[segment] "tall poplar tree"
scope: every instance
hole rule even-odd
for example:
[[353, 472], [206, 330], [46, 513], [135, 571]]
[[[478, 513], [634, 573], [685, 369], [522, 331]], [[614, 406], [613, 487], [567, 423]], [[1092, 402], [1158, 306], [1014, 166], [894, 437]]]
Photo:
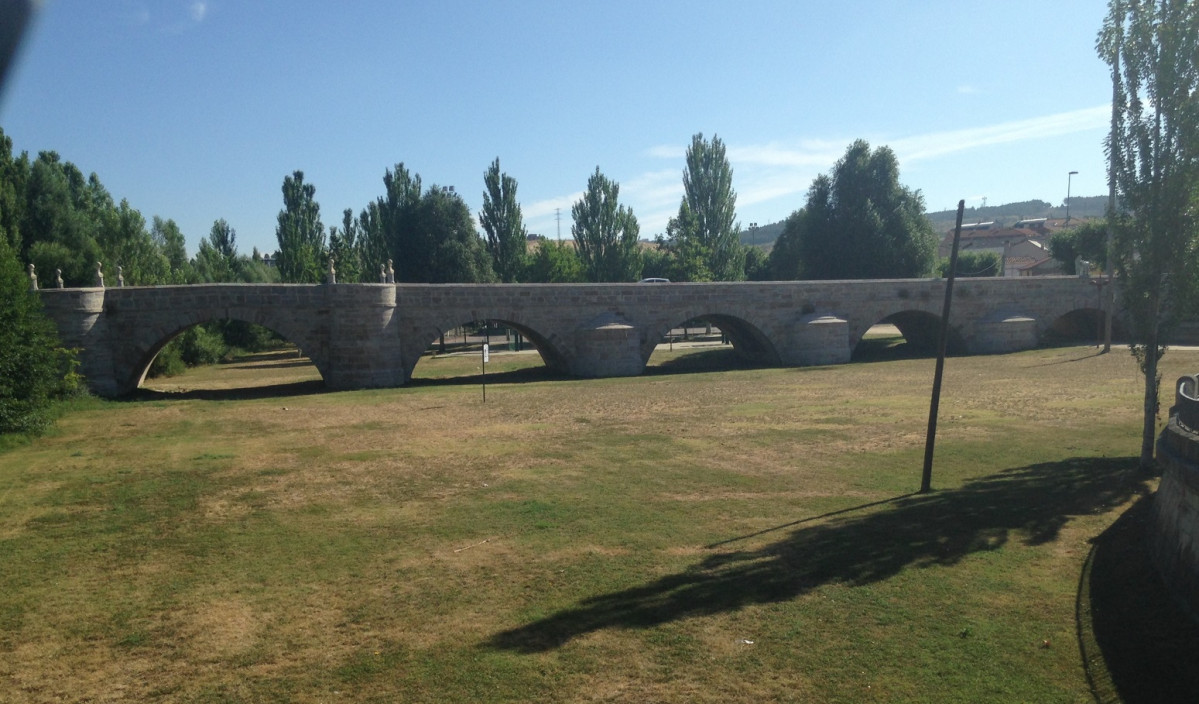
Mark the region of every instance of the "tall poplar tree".
[[587, 280], [594, 282], [621, 282], [637, 280], [641, 270], [638, 246], [639, 225], [631, 209], [618, 203], [619, 184], [606, 178], [597, 166], [595, 173], [590, 177], [583, 197], [572, 206], [572, 232]]
[[735, 281], [745, 279], [745, 251], [738, 238], [739, 225], [735, 224], [736, 194], [732, 187], [732, 169], [727, 158], [725, 144], [715, 135], [710, 142], [705, 140], [700, 132], [693, 136], [686, 153], [686, 168], [683, 174], [684, 193], [677, 217], [668, 224], [669, 245], [676, 255], [678, 268], [685, 278], [692, 281]]
[[1144, 375], [1143, 426], [1140, 465], [1144, 470], [1152, 469], [1160, 379], [1158, 362], [1165, 351], [1165, 336], [1183, 314], [1193, 311], [1199, 267], [1199, 17], [1199, 4], [1186, 0], [1113, 0], [1097, 41], [1097, 52], [1110, 65], [1113, 82], [1113, 127], [1106, 146], [1122, 212], [1110, 214], [1115, 223], [1113, 256], [1133, 337], [1132, 348]]
[[483, 205], [478, 219], [487, 236], [487, 249], [491, 256], [496, 275], [505, 283], [517, 282], [526, 265], [527, 253], [527, 231], [524, 225], [520, 205], [516, 198], [517, 183], [514, 178], [500, 172], [500, 162], [498, 156], [484, 174], [485, 187]]
[[320, 283], [324, 278], [326, 251], [324, 226], [321, 221], [319, 205], [315, 199], [315, 185], [304, 183], [304, 173], [298, 170], [284, 178], [282, 189], [284, 200], [284, 209], [279, 212], [276, 234], [279, 246], [279, 255], [277, 265], [282, 281], [290, 283]]

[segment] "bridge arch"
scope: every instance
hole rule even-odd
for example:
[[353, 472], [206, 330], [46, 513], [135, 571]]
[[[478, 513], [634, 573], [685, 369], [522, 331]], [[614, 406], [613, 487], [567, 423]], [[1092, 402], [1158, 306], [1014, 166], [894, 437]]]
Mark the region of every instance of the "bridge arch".
[[412, 340], [405, 340], [404, 369], [405, 380], [411, 379], [414, 371], [426, 350], [446, 332], [466, 323], [480, 323], [489, 322], [496, 323], [516, 331], [526, 339], [537, 351], [546, 367], [555, 372], [564, 374], [569, 373], [569, 357], [550, 337], [543, 334], [528, 323], [500, 315], [492, 316], [472, 316], [456, 319], [443, 318], [442, 324], [426, 324], [417, 329]]
[[[863, 343], [866, 333], [876, 325], [893, 325], [904, 338], [908, 350], [916, 354], [935, 354], [939, 348], [941, 316], [926, 310], [914, 309], [902, 309], [882, 316], [862, 326], [863, 321], [859, 321], [859, 330], [854, 337], [851, 357], [858, 357], [864, 349]], [[951, 354], [964, 354], [967, 350], [967, 345], [960, 328], [951, 323], [948, 331], [947, 352]]]
[[[1046, 320], [1040, 334], [1040, 340], [1047, 345], [1052, 345], [1083, 342], [1092, 343], [1103, 338], [1103, 331], [1105, 312], [1099, 308], [1082, 306], [1063, 312], [1052, 319]], [[1115, 315], [1112, 324], [1112, 338], [1125, 339], [1124, 323]]]
[[222, 308], [217, 310], [207, 309], [184, 310], [167, 319], [160, 319], [139, 329], [123, 342], [124, 362], [114, 360], [114, 369], [119, 387], [126, 393], [131, 392], [141, 386], [154, 359], [168, 343], [190, 328], [217, 320], [236, 320], [262, 326], [294, 344], [311, 360], [323, 379], [327, 380], [329, 370], [328, 351], [312, 340], [311, 331], [305, 326], [297, 326], [285, 316], [276, 316], [263, 309], [245, 310]]
[[685, 312], [686, 317], [671, 319], [660, 319], [648, 325], [641, 347], [643, 367], [648, 364], [658, 344], [675, 328], [692, 321], [710, 323], [719, 328], [724, 336], [729, 340], [738, 359], [757, 365], [768, 366], [781, 364], [781, 357], [775, 344], [759, 325], [740, 315], [728, 312], [716, 312], [693, 314]]

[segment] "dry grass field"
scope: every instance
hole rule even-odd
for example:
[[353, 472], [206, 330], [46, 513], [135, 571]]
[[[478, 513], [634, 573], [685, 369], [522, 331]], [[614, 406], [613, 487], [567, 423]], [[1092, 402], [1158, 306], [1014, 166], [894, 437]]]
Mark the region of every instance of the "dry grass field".
[[[327, 393], [312, 367], [290, 354], [267, 355], [155, 382], [132, 401], [78, 403], [49, 435], [0, 453], [0, 702], [164, 701], [973, 702], [1160, 701], [1190, 680], [1152, 679], [1120, 655], [1122, 642], [1146, 651], [1134, 628], [1179, 621], [1162, 603], [1144, 569], [1135, 569], [1136, 530], [1117, 528], [1153, 490], [1154, 479], [1135, 475], [1140, 380], [1130, 354], [1071, 347], [1000, 356], [952, 358], [947, 364], [932, 494], [918, 496], [933, 361], [914, 359], [815, 368], [703, 370], [727, 359], [722, 349], [658, 352], [648, 375], [630, 379], [561, 380], [541, 374], [535, 354], [493, 354], [484, 404], [475, 355], [422, 360], [412, 385], [398, 389]], [[1171, 351], [1165, 359], [1164, 379], [1199, 370], [1199, 352]], [[1196, 651], [1186, 628], [1147, 634], [1183, 657]]]

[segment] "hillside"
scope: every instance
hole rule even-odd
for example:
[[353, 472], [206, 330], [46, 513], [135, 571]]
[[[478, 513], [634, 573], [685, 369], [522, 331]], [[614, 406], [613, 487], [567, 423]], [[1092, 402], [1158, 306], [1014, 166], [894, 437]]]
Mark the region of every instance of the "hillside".
[[[1009, 225], [1019, 220], [1031, 218], [1065, 218], [1066, 212], [1064, 205], [1055, 206], [1043, 200], [1031, 200], [991, 206], [965, 208], [963, 220], [965, 224], [994, 221], [1001, 225]], [[1071, 197], [1070, 218], [1102, 218], [1106, 212], [1107, 195], [1086, 197]], [[747, 228], [740, 233], [740, 241], [745, 245], [771, 246], [783, 230], [784, 221], [758, 226], [755, 234]], [[955, 209], [925, 213], [936, 233], [941, 234], [954, 227], [956, 215]]]

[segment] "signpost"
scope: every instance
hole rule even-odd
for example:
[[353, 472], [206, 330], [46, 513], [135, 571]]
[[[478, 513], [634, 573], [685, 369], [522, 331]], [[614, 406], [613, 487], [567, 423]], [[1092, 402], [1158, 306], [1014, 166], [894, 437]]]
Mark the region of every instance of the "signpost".
[[486, 403], [486, 366], [489, 360], [489, 343], [484, 343], [482, 347], [482, 395], [483, 403]]

